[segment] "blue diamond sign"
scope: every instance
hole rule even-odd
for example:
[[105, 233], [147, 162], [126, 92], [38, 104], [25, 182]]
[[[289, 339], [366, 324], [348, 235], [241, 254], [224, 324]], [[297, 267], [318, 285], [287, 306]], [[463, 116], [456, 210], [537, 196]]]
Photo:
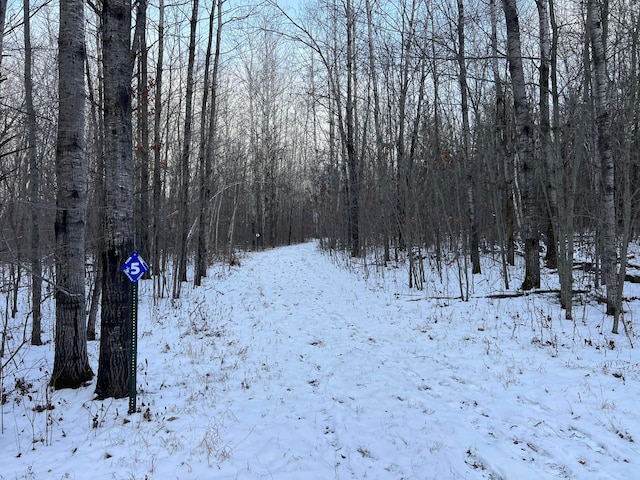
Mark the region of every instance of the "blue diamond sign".
[[120, 269], [125, 273], [132, 283], [137, 283], [140, 278], [147, 272], [149, 268], [145, 261], [139, 256], [137, 252], [133, 252], [129, 258], [125, 262]]

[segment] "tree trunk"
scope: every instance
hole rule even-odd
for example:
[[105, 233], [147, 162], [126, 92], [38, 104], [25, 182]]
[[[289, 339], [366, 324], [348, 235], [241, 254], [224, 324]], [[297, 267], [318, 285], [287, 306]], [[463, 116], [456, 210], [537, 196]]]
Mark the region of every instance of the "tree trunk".
[[478, 226], [476, 218], [475, 189], [475, 163], [473, 160], [473, 154], [470, 153], [470, 134], [468, 97], [466, 63], [465, 50], [465, 35], [464, 24], [465, 20], [463, 0], [458, 0], [458, 17], [457, 28], [459, 48], [457, 56], [459, 71], [459, 80], [461, 95], [461, 101], [463, 134], [463, 155], [467, 171], [467, 204], [469, 220], [470, 257], [472, 264], [472, 273], [477, 274], [481, 273], [479, 246], [479, 239]]
[[628, 249], [632, 234], [631, 224], [632, 216], [632, 195], [631, 182], [634, 163], [632, 150], [638, 147], [640, 136], [638, 129], [640, 121], [637, 103], [638, 87], [638, 52], [640, 32], [640, 13], [636, 13], [636, 17], [632, 27], [631, 63], [630, 79], [631, 91], [625, 108], [627, 116], [626, 123], [628, 130], [624, 137], [629, 139], [625, 144], [624, 149], [622, 178], [624, 183], [622, 207], [622, 222], [623, 228], [620, 251], [620, 265], [617, 280], [617, 292], [616, 297], [617, 303], [612, 332], [617, 334], [619, 320], [622, 310], [622, 302], [624, 285], [626, 274]]
[[135, 150], [137, 157], [137, 185], [135, 218], [136, 244], [138, 253], [145, 260], [150, 260], [150, 241], [149, 220], [150, 216], [149, 187], [150, 170], [149, 165], [150, 161], [149, 112], [150, 89], [148, 79], [148, 61], [146, 37], [147, 0], [138, 0], [137, 6], [135, 35], [137, 39], [135, 43], [135, 50], [138, 56], [138, 70], [137, 93], [138, 104], [137, 113], [137, 143]]
[[380, 102], [379, 84], [374, 43], [374, 30], [371, 0], [366, 0], [367, 24], [368, 51], [369, 57], [369, 75], [371, 83], [370, 89], [373, 96], [373, 113], [376, 151], [375, 149], [376, 166], [378, 178], [378, 191], [381, 196], [382, 206], [380, 213], [381, 217], [380, 221], [383, 231], [384, 255], [384, 263], [386, 264], [390, 259], [389, 247], [390, 239], [389, 216], [390, 216], [387, 190], [389, 181], [385, 159], [384, 144], [382, 129], [382, 118]]
[[134, 161], [132, 147], [132, 94], [131, 87], [133, 60], [130, 45], [131, 17], [131, 0], [112, 0], [104, 3], [101, 19], [102, 47], [104, 70], [105, 177], [104, 233], [105, 247], [103, 254], [103, 281], [100, 350], [96, 395], [100, 400], [108, 397], [119, 398], [126, 397], [129, 392], [129, 363], [131, 352], [132, 289], [129, 280], [121, 271], [121, 267], [133, 250], [133, 211]]
[[91, 292], [90, 303], [87, 324], [87, 341], [95, 341], [97, 337], [96, 332], [97, 317], [99, 304], [101, 297], [102, 291], [103, 273], [101, 264], [102, 260], [102, 257], [100, 253], [100, 258], [97, 258], [95, 262], [95, 278], [93, 288]]
[[[556, 209], [554, 224], [557, 249], [557, 261], [558, 273], [561, 289], [560, 298], [561, 306], [565, 311], [565, 316], [568, 320], [573, 318], [573, 263], [574, 241], [574, 216], [575, 194], [577, 186], [580, 160], [579, 156], [570, 156], [562, 150], [560, 141], [561, 129], [557, 71], [557, 57], [559, 32], [555, 14], [554, 0], [549, 0], [548, 11], [551, 30], [551, 40], [549, 61], [551, 85], [551, 96], [553, 107], [552, 122], [553, 136], [550, 140], [552, 155], [552, 162], [547, 173], [555, 191]], [[551, 202], [551, 216], [553, 217], [553, 206]], [[558, 188], [562, 184], [564, 188]]]
[[415, 248], [418, 243], [417, 214], [415, 206], [415, 192], [412, 181], [413, 173], [413, 151], [407, 152], [407, 109], [410, 104], [409, 91], [412, 80], [412, 75], [415, 67], [413, 63], [414, 54], [412, 50], [415, 45], [416, 12], [417, 4], [412, 0], [409, 13], [404, 11], [407, 7], [403, 5], [402, 17], [407, 16], [403, 23], [401, 34], [402, 47], [398, 69], [399, 73], [398, 112], [396, 146], [397, 168], [397, 187], [398, 203], [397, 212], [399, 236], [401, 247], [406, 248], [409, 266], [409, 279], [408, 283], [410, 288], [421, 289], [422, 285], [421, 279], [417, 274], [419, 270], [417, 267], [418, 257], [415, 253]]
[[7, 0], [0, 0], [0, 84], [4, 79], [1, 69], [2, 65], [3, 51], [3, 41], [5, 25], [6, 17]]
[[[202, 277], [206, 277], [209, 259], [209, 239], [211, 208], [211, 199], [213, 160], [215, 153], [216, 126], [218, 94], [218, 74], [220, 54], [220, 45], [222, 29], [222, 7], [225, 0], [217, 0], [214, 5], [210, 16], [209, 37], [206, 60], [204, 88], [202, 106], [201, 129], [201, 140], [199, 160], [199, 201], [200, 207], [198, 213], [198, 236], [194, 278], [194, 285], [200, 285]], [[211, 53], [211, 45], [214, 35], [214, 26], [215, 24], [215, 43], [213, 55], [213, 66], [210, 73], [209, 68]], [[209, 82], [211, 82], [211, 95], [209, 107], [209, 118], [206, 122], [205, 113], [207, 109]], [[214, 19], [218, 20], [214, 24]]]
[[589, 0], [587, 6], [588, 26], [592, 50], [593, 82], [592, 88], [595, 106], [597, 139], [596, 145], [600, 159], [602, 207], [602, 234], [603, 245], [602, 264], [603, 282], [606, 286], [607, 308], [607, 315], [615, 315], [613, 333], [617, 333], [617, 318], [616, 314], [618, 307], [617, 290], [617, 263], [615, 207], [614, 190], [614, 166], [611, 143], [611, 126], [605, 44], [601, 6], [596, 4], [596, 0]]
[[30, 17], [29, 0], [23, 0], [25, 58], [24, 71], [26, 116], [29, 168], [29, 195], [31, 206], [31, 248], [30, 253], [32, 296], [32, 322], [31, 341], [32, 345], [42, 345], [41, 332], [42, 267], [40, 255], [41, 205], [40, 191], [41, 187], [41, 177], [38, 163], [37, 140], [37, 127], [36, 114], [33, 102], [33, 83], [31, 70], [32, 66]]
[[59, 112], [56, 157], [56, 175], [58, 184], [55, 229], [57, 249], [56, 264], [56, 325], [54, 363], [51, 383], [54, 388], [77, 388], [94, 376], [88, 361], [85, 316], [85, 225], [86, 203], [85, 106], [84, 64], [85, 58], [84, 29], [84, 3], [79, 0], [63, 0], [60, 4], [59, 57]]
[[355, 38], [356, 26], [355, 13], [351, 0], [346, 1], [346, 28], [347, 32], [346, 71], [347, 80], [345, 114], [345, 124], [344, 144], [346, 155], [348, 178], [348, 219], [350, 236], [351, 256], [360, 257], [360, 208], [359, 204], [360, 190], [360, 174], [358, 166], [357, 153], [355, 141], [355, 106], [356, 98], [355, 85], [356, 51]]
[[524, 291], [540, 287], [540, 274], [539, 251], [536, 199], [536, 165], [534, 153], [533, 130], [533, 123], [526, 94], [526, 89], [521, 49], [519, 20], [515, 0], [502, 0], [507, 29], [507, 43], [509, 70], [512, 81], [517, 138], [517, 144], [522, 173], [522, 199], [524, 216], [523, 221], [523, 235], [525, 251], [525, 277], [521, 287]]
[[[158, 46], [155, 85], [154, 112], [154, 140], [153, 145], [154, 159], [152, 187], [152, 243], [153, 247], [151, 257], [151, 268], [153, 276], [157, 278], [158, 282], [157, 292], [161, 292], [160, 285], [160, 254], [161, 250], [160, 239], [160, 220], [162, 188], [161, 175], [161, 160], [162, 156], [161, 133], [162, 105], [163, 68], [164, 46], [164, 0], [159, 0], [158, 27]], [[154, 291], [156, 291], [156, 283], [154, 279]]]
[[511, 177], [511, 170], [509, 166], [513, 164], [507, 160], [506, 149], [506, 122], [505, 101], [498, 56], [497, 23], [497, 8], [495, 0], [490, 0], [491, 36], [491, 49], [492, 55], [491, 66], [495, 96], [495, 107], [494, 136], [496, 168], [499, 188], [495, 202], [496, 211], [501, 213], [496, 215], [496, 225], [502, 246], [501, 250], [502, 268], [505, 288], [509, 288], [509, 278], [508, 265], [514, 265], [514, 247], [512, 214], [513, 208], [513, 191]]
[[539, 89], [540, 130], [541, 153], [545, 170], [545, 184], [547, 207], [546, 245], [547, 249], [545, 260], [548, 268], [557, 268], [557, 257], [556, 234], [558, 218], [557, 191], [555, 176], [555, 153], [551, 133], [550, 107], [549, 109], [550, 93], [549, 83], [551, 55], [551, 40], [549, 24], [549, 9], [548, 0], [536, 0], [539, 20], [540, 44]]
[[[85, 65], [90, 108], [90, 115], [95, 147], [97, 154], [94, 185], [94, 205], [104, 206], [104, 176], [105, 172], [104, 143], [104, 122], [98, 111], [98, 107], [102, 105], [102, 84], [100, 79], [97, 93], [93, 83], [88, 63]], [[104, 244], [104, 238], [100, 237], [94, 241], [91, 251], [94, 263], [94, 284], [91, 292], [89, 310], [87, 322], [87, 341], [94, 341], [97, 337], [96, 332], [97, 318], [102, 291], [103, 272], [102, 259]], [[103, 77], [99, 61], [98, 63], [98, 79]], [[98, 50], [100, 40], [96, 38]], [[97, 222], [98, 229], [101, 220]], [[86, 245], [88, 251], [90, 246]]]
[[181, 184], [179, 193], [181, 210], [179, 231], [177, 237], [178, 244], [176, 249], [179, 253], [176, 263], [172, 298], [179, 298], [181, 291], [181, 282], [187, 281], [187, 249], [190, 220], [189, 209], [189, 194], [190, 172], [189, 164], [192, 133], [192, 119], [194, 80], [194, 72], [197, 23], [199, 0], [193, 0], [191, 21], [186, 86], [184, 135], [180, 163], [180, 174]]

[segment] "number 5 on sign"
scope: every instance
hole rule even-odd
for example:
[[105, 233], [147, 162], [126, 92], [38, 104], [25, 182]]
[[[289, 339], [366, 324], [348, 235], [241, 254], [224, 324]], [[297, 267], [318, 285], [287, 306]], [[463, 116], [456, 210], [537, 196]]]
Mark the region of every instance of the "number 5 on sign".
[[131, 282], [131, 289], [132, 293], [131, 298], [131, 333], [130, 331], [131, 344], [129, 374], [129, 414], [136, 412], [136, 376], [137, 354], [137, 327], [138, 293], [138, 287], [137, 282], [145, 273], [148, 269], [148, 265], [144, 261], [136, 252], [133, 252], [121, 267], [122, 271], [127, 275]]
[[132, 283], [137, 283], [140, 278], [147, 272], [149, 267], [143, 259], [139, 256], [137, 252], [133, 252], [129, 258], [125, 261], [121, 268], [124, 273], [125, 273]]

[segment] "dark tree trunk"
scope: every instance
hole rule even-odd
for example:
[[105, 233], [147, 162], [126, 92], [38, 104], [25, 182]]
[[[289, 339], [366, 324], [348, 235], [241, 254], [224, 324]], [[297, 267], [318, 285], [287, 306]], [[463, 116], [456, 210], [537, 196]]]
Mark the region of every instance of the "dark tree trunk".
[[[0, 67], [2, 66], [3, 48], [3, 40], [5, 24], [6, 14], [7, 0], [0, 0]], [[1, 69], [0, 72], [0, 83], [3, 78]]]
[[539, 19], [540, 43], [539, 90], [540, 132], [541, 154], [545, 171], [545, 185], [547, 206], [546, 213], [546, 240], [547, 251], [545, 257], [545, 262], [549, 268], [557, 268], [556, 226], [558, 221], [557, 191], [555, 179], [555, 157], [551, 133], [550, 94], [551, 41], [549, 22], [549, 7], [548, 0], [536, 0]]
[[509, 68], [513, 90], [518, 152], [520, 159], [522, 174], [522, 198], [524, 215], [523, 236], [525, 251], [525, 276], [521, 289], [526, 290], [540, 287], [540, 256], [538, 235], [536, 195], [536, 165], [534, 152], [533, 131], [533, 123], [527, 98], [520, 40], [520, 29], [517, 9], [515, 0], [503, 0], [503, 6], [507, 29], [507, 43]]
[[346, 130], [345, 135], [345, 144], [348, 178], [348, 216], [350, 236], [351, 256], [356, 257], [360, 256], [360, 179], [355, 140], [355, 88], [354, 81], [356, 64], [355, 60], [356, 52], [355, 40], [356, 25], [354, 8], [351, 0], [347, 0], [346, 5], [347, 49], [346, 53], [347, 79], [345, 115]]
[[463, 154], [467, 167], [467, 204], [469, 220], [470, 257], [472, 265], [472, 273], [477, 274], [481, 273], [479, 245], [479, 235], [476, 217], [475, 190], [475, 163], [473, 155], [470, 152], [470, 132], [467, 81], [465, 47], [465, 35], [464, 24], [465, 20], [463, 0], [458, 0], [458, 19], [457, 28], [459, 48], [457, 57], [459, 68], [459, 81], [461, 93], [461, 102], [463, 130]]
[[96, 393], [98, 398], [122, 398], [129, 394], [129, 376], [128, 371], [131, 348], [130, 334], [132, 311], [132, 290], [130, 282], [121, 271], [121, 267], [133, 250], [133, 209], [134, 161], [132, 147], [132, 126], [131, 85], [133, 61], [130, 44], [131, 16], [131, 0], [111, 0], [103, 3], [101, 23], [104, 76], [105, 172], [105, 191], [104, 222], [105, 248], [103, 254], [103, 283], [101, 321], [100, 353]]
[[[200, 205], [198, 216], [198, 241], [195, 272], [194, 277], [194, 284], [199, 286], [202, 277], [207, 275], [209, 256], [209, 239], [211, 208], [211, 198], [213, 163], [213, 159], [215, 155], [217, 129], [218, 83], [218, 73], [220, 60], [222, 25], [222, 7], [225, 0], [217, 0], [217, 13], [212, 12], [210, 21], [209, 44], [213, 41], [215, 24], [215, 42], [213, 56], [213, 64], [210, 76], [211, 87], [210, 92], [209, 119], [206, 123], [204, 114], [207, 104], [207, 93], [206, 89], [203, 101], [202, 130], [200, 168], [200, 183], [199, 187]], [[207, 55], [207, 70], [204, 75], [207, 79], [209, 74], [208, 69], [211, 45], [209, 45]], [[208, 89], [209, 82], [205, 80], [204, 88]], [[214, 24], [214, 18], [217, 20]]]
[[54, 364], [51, 381], [53, 388], [77, 388], [94, 376], [88, 361], [85, 316], [85, 224], [86, 204], [85, 105], [84, 66], [85, 56], [84, 33], [84, 3], [80, 0], [63, 0], [60, 4], [59, 62], [59, 114], [56, 156], [56, 175], [58, 183], [55, 231], [57, 248], [56, 265], [56, 326]]
[[178, 255], [173, 282], [173, 298], [179, 298], [181, 291], [181, 282], [187, 281], [187, 265], [188, 237], [190, 220], [189, 209], [190, 157], [193, 120], [192, 115], [194, 87], [194, 72], [197, 22], [199, 0], [193, 0], [193, 4], [191, 20], [186, 86], [184, 136], [180, 164], [180, 176], [181, 184], [179, 193], [181, 210], [179, 232], [177, 236], [178, 243], [177, 247]]

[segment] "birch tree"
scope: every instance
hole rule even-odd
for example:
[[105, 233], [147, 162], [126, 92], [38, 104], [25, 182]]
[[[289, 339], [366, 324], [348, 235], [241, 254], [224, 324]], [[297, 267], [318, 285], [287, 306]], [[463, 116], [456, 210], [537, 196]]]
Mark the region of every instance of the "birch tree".
[[521, 46], [520, 29], [516, 0], [502, 0], [507, 30], [507, 55], [512, 85], [514, 110], [516, 127], [518, 160], [521, 166], [522, 184], [523, 224], [523, 237], [525, 249], [525, 274], [521, 289], [526, 290], [540, 287], [540, 272], [538, 226], [536, 220], [537, 213], [535, 193], [536, 189], [536, 165], [534, 151], [533, 122], [527, 97]]
[[618, 319], [617, 312], [618, 306], [616, 232], [614, 185], [614, 166], [611, 142], [611, 125], [606, 56], [602, 6], [595, 0], [589, 0], [587, 6], [587, 26], [590, 36], [593, 74], [592, 79], [592, 93], [594, 98], [596, 131], [597, 135], [596, 144], [600, 160], [602, 213], [601, 232], [603, 243], [602, 266], [602, 276], [606, 289], [607, 315], [614, 315], [613, 333], [617, 333], [618, 327]]
[[494, 138], [495, 161], [497, 166], [497, 176], [500, 180], [501, 189], [495, 202], [496, 209], [502, 215], [496, 215], [498, 232], [502, 246], [502, 265], [505, 287], [509, 289], [509, 278], [507, 265], [515, 265], [513, 221], [514, 214], [513, 201], [512, 163], [507, 160], [506, 149], [507, 142], [506, 133], [507, 128], [506, 109], [506, 102], [503, 83], [500, 73], [498, 54], [497, 25], [498, 9], [496, 5], [496, 0], [490, 0], [491, 40], [491, 71], [495, 97], [494, 102], [494, 124], [493, 128]]
[[554, 269], [557, 265], [557, 253], [554, 222], [557, 222], [557, 191], [555, 179], [555, 157], [552, 140], [551, 131], [550, 94], [551, 44], [551, 38], [549, 22], [549, 5], [548, 0], [536, 0], [538, 14], [540, 53], [539, 76], [539, 109], [540, 123], [539, 127], [542, 159], [546, 171], [545, 184], [548, 217], [546, 232], [546, 237], [547, 252], [545, 258], [548, 267]]
[[479, 246], [479, 241], [478, 226], [476, 218], [476, 207], [474, 187], [475, 187], [475, 176], [473, 156], [470, 152], [470, 135], [469, 115], [466, 58], [465, 49], [465, 23], [464, 4], [463, 0], [458, 0], [458, 20], [457, 24], [458, 42], [458, 47], [457, 58], [459, 69], [459, 79], [461, 99], [463, 154], [464, 159], [467, 166], [467, 202], [470, 230], [470, 256], [472, 264], [472, 273], [477, 274], [481, 273]]

